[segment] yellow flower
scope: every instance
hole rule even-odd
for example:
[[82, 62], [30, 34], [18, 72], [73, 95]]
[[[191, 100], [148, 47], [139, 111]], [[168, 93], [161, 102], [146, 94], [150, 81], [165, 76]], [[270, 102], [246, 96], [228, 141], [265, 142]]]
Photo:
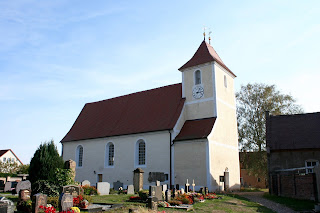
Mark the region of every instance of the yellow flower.
[[72, 209], [75, 213], [76, 212], [80, 213], [80, 209], [77, 207], [71, 207], [71, 211]]

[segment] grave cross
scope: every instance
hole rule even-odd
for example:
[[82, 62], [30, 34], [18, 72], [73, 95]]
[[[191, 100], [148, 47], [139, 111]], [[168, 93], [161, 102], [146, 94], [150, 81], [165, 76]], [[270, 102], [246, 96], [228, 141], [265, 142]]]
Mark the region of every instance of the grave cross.
[[189, 192], [189, 188], [190, 184], [188, 182], [188, 178], [187, 180], [186, 187], [186, 191]]
[[193, 192], [195, 192], [195, 187], [194, 178], [193, 181], [192, 185], [193, 189]]

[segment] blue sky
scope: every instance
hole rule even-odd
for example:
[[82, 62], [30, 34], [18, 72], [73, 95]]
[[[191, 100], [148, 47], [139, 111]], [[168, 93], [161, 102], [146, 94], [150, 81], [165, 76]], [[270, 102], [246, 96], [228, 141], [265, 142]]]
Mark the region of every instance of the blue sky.
[[73, 0], [49, 1], [38, 1], [32, 0], [10, 1], [0, 0], [0, 121], [1, 149], [11, 148], [24, 163], [28, 163], [41, 142], [53, 139], [61, 151], [61, 146], [59, 142], [70, 129], [85, 103], [106, 99], [134, 92], [181, 82], [181, 74], [177, 69], [190, 59], [202, 41], [203, 26], [205, 25], [212, 30], [212, 45], [225, 63], [237, 76], [235, 83], [237, 91], [244, 84], [256, 82], [270, 84], [276, 84], [278, 89], [294, 96], [307, 113], [320, 111], [319, 85], [320, 31], [320, 1], [215, 1], [77, 1]]

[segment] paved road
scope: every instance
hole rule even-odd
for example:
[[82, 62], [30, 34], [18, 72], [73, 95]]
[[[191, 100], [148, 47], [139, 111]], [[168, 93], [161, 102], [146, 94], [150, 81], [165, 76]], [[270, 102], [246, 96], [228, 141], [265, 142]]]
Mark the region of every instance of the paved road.
[[264, 192], [238, 192], [234, 194], [237, 194], [250, 200], [254, 202], [256, 202], [278, 213], [295, 213], [297, 212], [283, 205], [269, 200], [264, 198], [263, 197]]

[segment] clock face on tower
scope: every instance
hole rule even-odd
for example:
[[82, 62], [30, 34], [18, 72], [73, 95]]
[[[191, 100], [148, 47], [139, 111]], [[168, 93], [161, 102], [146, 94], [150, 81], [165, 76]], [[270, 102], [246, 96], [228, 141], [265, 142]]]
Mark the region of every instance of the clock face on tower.
[[193, 93], [192, 93], [194, 98], [197, 99], [201, 99], [199, 98], [203, 97], [204, 93], [204, 90], [202, 86], [200, 85], [198, 85], [193, 88]]

